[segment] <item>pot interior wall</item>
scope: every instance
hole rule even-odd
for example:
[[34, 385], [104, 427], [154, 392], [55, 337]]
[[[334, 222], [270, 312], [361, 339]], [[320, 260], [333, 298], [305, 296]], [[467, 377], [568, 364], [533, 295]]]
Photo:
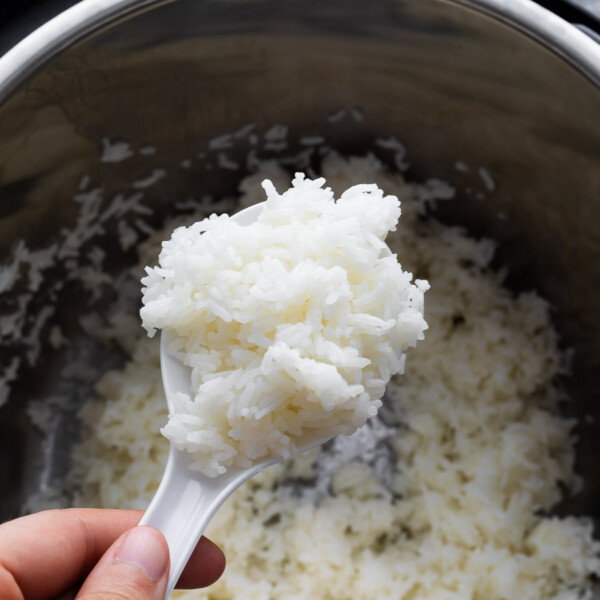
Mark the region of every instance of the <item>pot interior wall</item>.
[[[286, 124], [291, 141], [307, 135], [324, 135], [328, 144], [344, 152], [365, 153], [375, 138], [396, 135], [409, 150], [409, 177], [439, 177], [456, 185], [458, 198], [439, 209], [442, 219], [466, 225], [473, 233], [491, 235], [500, 241], [500, 259], [511, 266], [511, 284], [517, 289], [537, 289], [553, 302], [564, 346], [575, 348], [574, 376], [567, 385], [574, 401], [566, 409], [579, 417], [597, 414], [600, 331], [596, 308], [599, 302], [600, 240], [598, 233], [600, 182], [600, 93], [596, 86], [549, 49], [511, 27], [466, 5], [443, 1], [404, 0], [230, 1], [181, 0], [152, 7], [109, 25], [73, 45], [44, 65], [0, 107], [0, 249], [5, 257], [19, 238], [34, 248], [49, 244], [63, 226], [76, 218], [72, 196], [84, 174], [110, 192], [117, 192], [160, 167], [168, 175], [145, 193], [158, 222], [175, 200], [209, 192], [216, 197], [234, 192], [242, 172], [200, 168], [181, 169], [181, 161], [207, 149], [211, 138], [253, 123], [260, 132], [275, 124]], [[0, 518], [14, 517], [25, 494], [37, 485], [51, 444], [64, 466], [76, 424], [41, 449], [41, 438], [30, 426], [22, 409], [28, 398], [43, 396], [54, 384], [55, 367], [65, 356], [45, 357], [35, 377], [23, 377], [0, 423], [5, 483]], [[568, 502], [570, 512], [598, 515], [600, 487], [593, 458], [598, 454], [598, 427], [587, 418], [579, 427], [579, 471], [587, 482], [584, 492]], [[136, 155], [110, 167], [100, 161], [103, 138], [127, 141]], [[229, 158], [243, 162], [251, 146], [241, 142], [229, 151]], [[491, 172], [496, 189], [486, 189], [478, 168]], [[141, 155], [138, 150], [149, 145], [157, 149], [154, 155]], [[454, 168], [458, 159], [471, 167], [467, 173]], [[330, 118], [343, 108], [347, 116], [336, 122]], [[5, 346], [4, 359], [15, 349]]]

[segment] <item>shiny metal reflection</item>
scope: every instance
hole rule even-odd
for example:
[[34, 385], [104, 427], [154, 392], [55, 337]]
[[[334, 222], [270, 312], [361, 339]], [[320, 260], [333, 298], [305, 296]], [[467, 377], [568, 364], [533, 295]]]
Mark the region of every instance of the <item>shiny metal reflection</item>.
[[[33, 247], [49, 243], [60, 228], [74, 219], [73, 194], [82, 175], [90, 175], [112, 191], [125, 188], [135, 172], [152, 167], [152, 159], [135, 157], [107, 175], [98, 159], [102, 137], [125, 139], [135, 148], [151, 143], [161, 150], [155, 164], [170, 173], [159, 190], [147, 192], [158, 214], [168, 211], [168, 198], [186, 197], [192, 188], [220, 195], [235, 191], [235, 177], [214, 171], [192, 173], [188, 179], [175, 176], [179, 162], [216, 135], [254, 122], [259, 129], [285, 122], [292, 138], [320, 132], [336, 147], [347, 152], [364, 152], [374, 137], [395, 133], [409, 148], [413, 176], [441, 176], [465, 190], [477, 175], [459, 175], [453, 167], [457, 159], [491, 169], [498, 186], [486, 203], [464, 193], [443, 211], [441, 216], [502, 241], [502, 258], [512, 266], [514, 287], [536, 286], [554, 302], [565, 345], [575, 347], [572, 414], [599, 413], [600, 329], [596, 311], [600, 300], [600, 237], [596, 231], [600, 215], [600, 48], [581, 32], [527, 0], [427, 0], [292, 0], [135, 2], [131, 0], [83, 1], [31, 36], [0, 60], [0, 251], [4, 257], [19, 238]], [[16, 515], [24, 496], [41, 482], [64, 473], [77, 422], [65, 422], [44, 450], [24, 411], [27, 399], [48, 394], [55, 382], [52, 371], [65, 357], [55, 356], [19, 383], [17, 394], [0, 419], [1, 490], [0, 519]], [[598, 427], [584, 422], [580, 429], [580, 470], [586, 481], [586, 491], [570, 503], [570, 511], [599, 515], [600, 481], [597, 476]], [[360, 107], [365, 120], [330, 124], [325, 118], [342, 107]], [[0, 356], [6, 359], [12, 349], [2, 348]], [[498, 211], [509, 217], [499, 221]]]

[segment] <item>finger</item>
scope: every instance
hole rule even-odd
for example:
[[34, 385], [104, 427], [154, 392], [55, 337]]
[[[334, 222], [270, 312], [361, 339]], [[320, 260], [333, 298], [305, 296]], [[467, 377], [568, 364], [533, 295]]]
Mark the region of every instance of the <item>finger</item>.
[[75, 600], [77, 594], [79, 590], [80, 586], [78, 583], [77, 585], [73, 586], [64, 592], [51, 599], [53, 600]]
[[192, 589], [209, 586], [220, 578], [225, 568], [226, 563], [225, 556], [218, 546], [217, 546], [207, 538], [202, 537], [193, 552], [179, 579], [176, 587], [182, 589]]
[[59, 595], [78, 581], [82, 581], [102, 555], [120, 535], [138, 523], [142, 513], [138, 511], [119, 511], [88, 509], [69, 509], [40, 512], [0, 525], [0, 564], [10, 575], [26, 599], [39, 600]]
[[[89, 509], [67, 509], [41, 512], [0, 525], [0, 584], [3, 567], [9, 576], [7, 580], [29, 600], [40, 600], [58, 595], [75, 583], [84, 579], [100, 558], [119, 536], [137, 524], [143, 513], [139, 511]], [[210, 584], [220, 576], [225, 564], [224, 556], [217, 546], [202, 538], [181, 578], [186, 587], [199, 587]]]
[[103, 556], [91, 572], [79, 591], [76, 600], [118, 600], [126, 598], [130, 600], [163, 600], [166, 590], [170, 563], [168, 545], [162, 533], [151, 527], [143, 526], [133, 528], [118, 539]]

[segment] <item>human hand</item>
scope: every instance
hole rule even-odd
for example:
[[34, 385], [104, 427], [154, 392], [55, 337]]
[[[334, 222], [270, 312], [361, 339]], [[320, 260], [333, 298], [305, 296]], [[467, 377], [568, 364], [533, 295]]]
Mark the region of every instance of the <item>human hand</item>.
[[[158, 530], [148, 527], [136, 527], [142, 515], [141, 511], [87, 509], [66, 509], [46, 511], [20, 518], [0, 525], [0, 599], [5, 600], [131, 600], [163, 600], [167, 584], [169, 561], [168, 547], [164, 537]], [[201, 538], [180, 578], [177, 587], [192, 588], [208, 586], [219, 578], [225, 568], [225, 558], [220, 549], [206, 538]]]

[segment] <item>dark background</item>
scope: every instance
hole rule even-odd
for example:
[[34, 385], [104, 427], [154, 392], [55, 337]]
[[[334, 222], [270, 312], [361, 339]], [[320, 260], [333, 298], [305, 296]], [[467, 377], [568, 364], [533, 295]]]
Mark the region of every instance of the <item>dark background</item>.
[[[0, 55], [2, 55], [24, 37], [48, 20], [76, 3], [79, 0], [0, 0]], [[594, 31], [600, 35], [600, 0], [537, 0], [538, 3], [555, 12], [571, 23], [580, 24]]]

